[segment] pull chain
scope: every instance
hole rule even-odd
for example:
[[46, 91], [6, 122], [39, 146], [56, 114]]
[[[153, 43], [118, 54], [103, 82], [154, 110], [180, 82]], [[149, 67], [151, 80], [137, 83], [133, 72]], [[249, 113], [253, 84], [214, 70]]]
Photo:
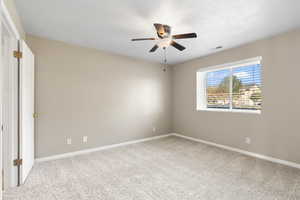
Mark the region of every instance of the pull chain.
[[163, 71], [166, 72], [167, 64], [166, 50], [166, 47], [163, 47], [164, 53], [164, 58]]

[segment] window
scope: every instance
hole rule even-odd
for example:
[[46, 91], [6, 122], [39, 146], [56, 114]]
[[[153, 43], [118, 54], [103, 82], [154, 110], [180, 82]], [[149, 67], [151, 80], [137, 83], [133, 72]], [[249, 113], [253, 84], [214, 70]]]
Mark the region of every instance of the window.
[[247, 112], [260, 113], [262, 108], [262, 98], [261, 65], [261, 57], [251, 59], [229, 64], [202, 69], [197, 72], [197, 110], [219, 111], [240, 112]]

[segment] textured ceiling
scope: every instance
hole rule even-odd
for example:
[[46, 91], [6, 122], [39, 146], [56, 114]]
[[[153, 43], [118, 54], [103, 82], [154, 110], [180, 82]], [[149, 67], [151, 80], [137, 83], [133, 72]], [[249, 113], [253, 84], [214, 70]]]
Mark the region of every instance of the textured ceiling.
[[156, 41], [130, 42], [131, 38], [156, 36], [153, 23], [163, 23], [172, 26], [174, 34], [189, 32], [195, 32], [199, 35], [197, 39], [177, 40], [181, 44], [187, 47], [186, 51], [180, 52], [170, 46], [167, 50], [168, 63], [172, 64], [177, 63], [216, 52], [215, 47], [222, 46], [227, 49], [293, 29], [300, 26], [300, 0], [162, 0], [111, 0], [107, 1], [101, 0], [15, 0], [26, 32], [30, 34], [88, 47], [156, 62], [162, 62], [163, 50], [159, 50], [152, 54], [148, 53]]

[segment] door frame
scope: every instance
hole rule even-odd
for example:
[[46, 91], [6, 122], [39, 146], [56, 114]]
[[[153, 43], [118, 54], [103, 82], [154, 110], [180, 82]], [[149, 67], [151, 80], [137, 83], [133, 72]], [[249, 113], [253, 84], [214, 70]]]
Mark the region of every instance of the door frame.
[[[2, 154], [2, 147], [3, 149], [2, 142], [2, 115], [3, 117], [2, 110], [2, 104], [3, 96], [2, 92], [3, 82], [3, 68], [1, 60], [0, 63], [0, 171], [1, 169], [0, 176], [0, 200], [2, 200], [3, 181], [3, 173]], [[2, 46], [2, 23], [0, 23], [0, 47]], [[2, 21], [2, 16], [1, 18], [2, 12], [2, 7], [0, 6], [0, 22]], [[0, 48], [0, 55], [2, 55], [2, 49]], [[1, 6], [2, 4], [2, 0], [0, 0], [0, 4]]]
[[[11, 135], [9, 141], [12, 141], [6, 146], [11, 150], [11, 154], [9, 155], [5, 158], [3, 158], [4, 162], [10, 163], [12, 164], [3, 165], [3, 167], [6, 172], [11, 172], [9, 173], [4, 175], [8, 178], [8, 183], [7, 187], [14, 187], [18, 185], [19, 177], [18, 171], [17, 167], [14, 166], [12, 161], [17, 158], [16, 156], [18, 152], [18, 132], [17, 135], [13, 136]], [[0, 24], [4, 23], [6, 27], [14, 37], [16, 41], [20, 41], [21, 37], [15, 24], [6, 6], [3, 1], [4, 0], [0, 0]], [[18, 71], [12, 69], [11, 73], [10, 84], [15, 85], [17, 85], [17, 87], [13, 87], [9, 92], [9, 96], [11, 96], [18, 102], [18, 95], [14, 95], [14, 94], [18, 94], [18, 85], [19, 83], [17, 78], [15, 77], [18, 77]], [[9, 118], [5, 120], [11, 125], [10, 130], [14, 129], [18, 131], [18, 120], [19, 116], [13, 116], [13, 118]], [[10, 106], [16, 108], [20, 107], [19, 106], [17, 102], [15, 105], [13, 102]], [[2, 140], [2, 142], [4, 137], [9, 137], [8, 134], [3, 136]], [[0, 40], [2, 40], [2, 34], [0, 31]], [[3, 150], [3, 144], [0, 149]], [[1, 156], [2, 158], [2, 154], [1, 152]], [[12, 110], [14, 109], [9, 109]]]

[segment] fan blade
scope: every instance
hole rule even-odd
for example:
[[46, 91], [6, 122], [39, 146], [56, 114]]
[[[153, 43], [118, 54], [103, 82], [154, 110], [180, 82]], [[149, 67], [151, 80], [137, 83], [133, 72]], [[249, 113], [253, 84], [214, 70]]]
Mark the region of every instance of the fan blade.
[[169, 37], [171, 33], [171, 27], [167, 25], [163, 25], [164, 30], [165, 34], [164, 37]]
[[154, 38], [137, 38], [135, 39], [130, 40], [133, 41], [138, 41], [151, 40], [157, 40]]
[[165, 35], [165, 30], [163, 25], [161, 24], [155, 23], [154, 26], [157, 32], [157, 34], [159, 38], [163, 38], [164, 33]]
[[153, 52], [157, 50], [159, 46], [157, 45], [156, 45], [148, 52]]
[[163, 25], [158, 23], [154, 23], [154, 26], [157, 32], [165, 31], [164, 30]]
[[173, 35], [172, 38], [175, 39], [183, 39], [192, 38], [196, 38], [197, 36], [197, 34], [195, 33], [185, 33], [187, 34], [183, 34]]
[[174, 41], [172, 41], [170, 45], [181, 51], [182, 51], [186, 48], [185, 47], [179, 44]]

